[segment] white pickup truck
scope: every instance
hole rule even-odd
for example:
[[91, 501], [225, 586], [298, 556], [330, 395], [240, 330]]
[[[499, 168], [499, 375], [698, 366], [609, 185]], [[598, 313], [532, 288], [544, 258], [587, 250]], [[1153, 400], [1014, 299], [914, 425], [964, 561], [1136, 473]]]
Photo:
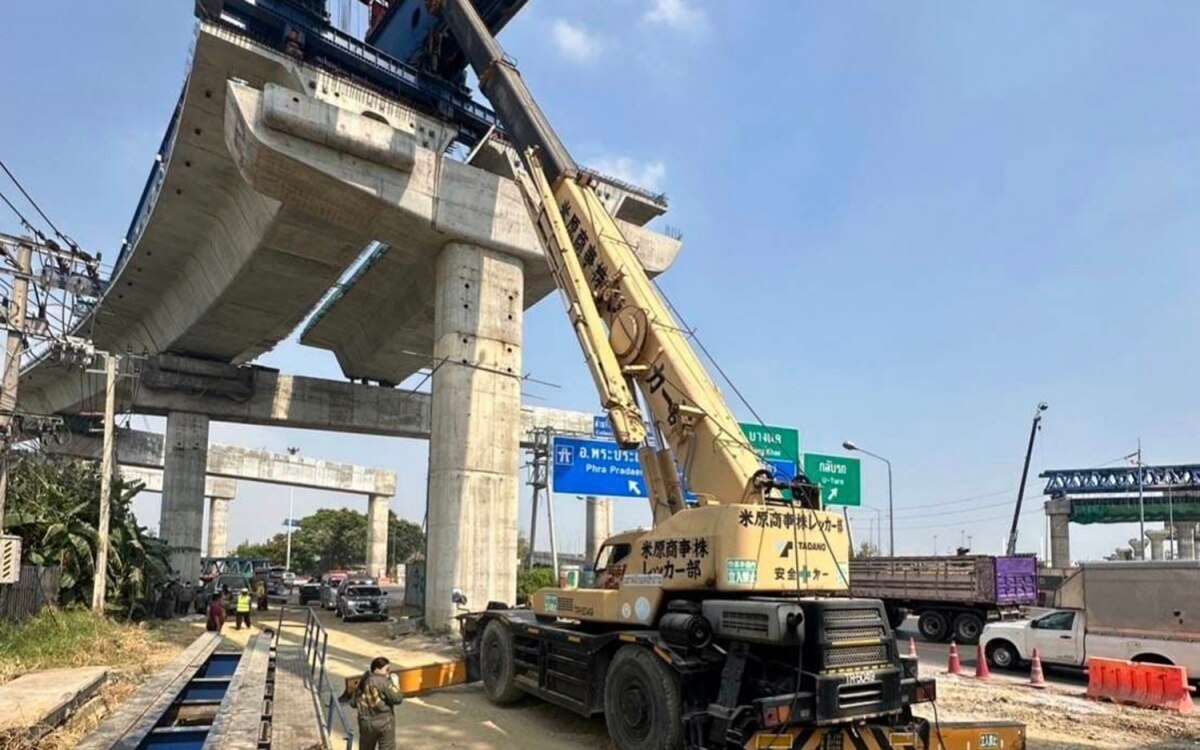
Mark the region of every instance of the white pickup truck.
[[1090, 656], [1184, 666], [1191, 680], [1200, 679], [1200, 562], [1149, 562], [1086, 564], [1065, 580], [1055, 600], [1063, 607], [1029, 620], [988, 623], [979, 640], [991, 665], [1007, 669], [1031, 658], [1035, 648], [1044, 663], [1084, 667]]

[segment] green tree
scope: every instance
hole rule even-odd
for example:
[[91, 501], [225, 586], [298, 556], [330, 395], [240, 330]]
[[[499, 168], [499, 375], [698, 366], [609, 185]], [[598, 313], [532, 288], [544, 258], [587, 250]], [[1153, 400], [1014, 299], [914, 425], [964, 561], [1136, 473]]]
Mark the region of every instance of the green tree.
[[[61, 565], [62, 571], [59, 602], [63, 606], [90, 603], [95, 572], [95, 559], [98, 543], [100, 477], [97, 465], [73, 461], [52, 461], [38, 455], [23, 455], [15, 458], [10, 466], [7, 525], [9, 532], [22, 537], [23, 559], [31, 565]], [[106, 572], [109, 610], [128, 618], [139, 616], [152, 587], [167, 578], [170, 571], [170, 552], [168, 546], [139, 526], [131, 508], [132, 500], [142, 488], [141, 483], [128, 484], [118, 477], [112, 483], [108, 563]]]
[[425, 550], [425, 536], [419, 525], [405, 519], [398, 518], [394, 512], [389, 511], [389, 546], [387, 560], [399, 564], [405, 564], [416, 559], [424, 558]]
[[852, 559], [858, 559], [878, 557], [881, 552], [876, 545], [869, 541], [861, 542], [857, 551], [852, 551]]
[[[301, 573], [314, 574], [333, 569], [364, 567], [366, 562], [367, 520], [365, 514], [349, 509], [320, 509], [315, 513], [301, 519], [292, 536], [292, 570]], [[389, 513], [388, 562], [405, 563], [423, 556], [425, 547], [425, 537], [419, 525]], [[233, 552], [234, 556], [266, 558], [274, 564], [283, 565], [286, 558], [286, 533], [278, 533], [264, 543], [244, 541]]]

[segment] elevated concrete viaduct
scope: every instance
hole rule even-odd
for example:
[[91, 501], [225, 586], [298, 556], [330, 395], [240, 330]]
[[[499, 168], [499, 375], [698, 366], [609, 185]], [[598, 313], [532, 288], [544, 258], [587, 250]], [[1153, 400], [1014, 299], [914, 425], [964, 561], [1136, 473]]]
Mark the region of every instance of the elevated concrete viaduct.
[[[552, 291], [543, 253], [513, 182], [503, 175], [504, 149], [480, 148], [471, 164], [444, 156], [458, 129], [378, 91], [303, 61], [303, 47], [284, 55], [217, 20], [200, 22], [189, 79], [104, 296], [78, 326], [104, 351], [180, 355], [218, 367], [250, 362], [288, 336], [370, 247], [375, 249], [348, 286], [334, 295], [302, 337], [303, 343], [333, 350], [346, 376], [396, 384], [423, 367], [434, 371], [430, 397], [351, 393], [288, 376], [255, 373], [249, 395], [204, 391], [155, 388], [150, 374], [127, 395], [137, 411], [167, 415], [162, 530], [189, 558], [198, 556], [210, 418], [388, 435], [427, 429], [432, 443], [429, 505], [431, 537], [427, 621], [437, 626], [452, 617], [449, 590], [462, 587], [472, 604], [514, 599], [518, 453], [527, 413], [520, 411], [522, 312]], [[19, 407], [28, 413], [69, 414], [97, 412], [101, 382], [41, 361], [23, 371]], [[596, 191], [616, 207], [620, 231], [651, 274], [668, 268], [681, 243], [638, 226], [666, 210], [661, 199], [607, 180]], [[372, 398], [398, 411], [374, 410]]]
[[[209, 502], [209, 519], [207, 545], [207, 555], [211, 557], [225, 557], [228, 551], [228, 525], [230, 504], [237, 496], [237, 480], [211, 476], [206, 479], [205, 495]], [[163, 473], [160, 469], [123, 465], [118, 467], [121, 475], [128, 482], [142, 482], [144, 492], [163, 493]]]
[[[205, 458], [205, 497], [209, 498], [210, 511], [208, 535], [210, 556], [218, 556], [210, 550], [226, 551], [229, 503], [236, 495], [236, 480], [243, 480], [356, 494], [366, 496], [368, 521], [366, 563], [367, 570], [375, 576], [385, 570], [388, 529], [388, 511], [397, 486], [396, 474], [389, 470], [218, 444], [208, 444]], [[169, 445], [164, 436], [145, 431], [119, 430], [116, 436], [117, 461], [125, 478], [143, 480], [149, 491], [165, 492], [164, 470], [170, 459], [170, 451], [181, 450], [178, 444]], [[203, 507], [198, 518], [194, 512], [174, 514], [170, 534], [161, 522], [162, 534], [174, 551], [173, 566], [183, 574], [189, 576], [194, 562], [198, 576]], [[69, 435], [62, 443], [46, 442], [43, 449], [52, 454], [94, 460], [100, 458], [102, 441], [93, 435]], [[185, 445], [182, 450], [190, 451], [193, 446]]]

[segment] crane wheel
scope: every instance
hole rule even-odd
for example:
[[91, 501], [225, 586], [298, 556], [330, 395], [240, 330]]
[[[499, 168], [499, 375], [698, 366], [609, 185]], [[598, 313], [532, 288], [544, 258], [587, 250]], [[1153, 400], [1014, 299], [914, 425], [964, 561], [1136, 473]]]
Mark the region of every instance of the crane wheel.
[[617, 651], [608, 669], [604, 690], [606, 723], [609, 734], [618, 750], [678, 750], [683, 747], [683, 729], [681, 699], [677, 677], [664, 662], [645, 647], [627, 644]]
[[480, 643], [480, 662], [485, 691], [492, 702], [498, 704], [506, 704], [514, 702], [524, 695], [515, 682], [516, 671], [514, 658], [513, 635], [505, 624], [497, 620], [492, 620], [485, 627]]

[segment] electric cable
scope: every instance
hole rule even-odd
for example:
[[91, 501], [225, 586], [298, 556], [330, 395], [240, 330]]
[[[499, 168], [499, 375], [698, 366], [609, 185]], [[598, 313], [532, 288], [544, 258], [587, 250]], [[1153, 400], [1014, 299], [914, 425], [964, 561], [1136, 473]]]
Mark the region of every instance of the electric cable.
[[73, 249], [78, 250], [78, 245], [70, 238], [61, 232], [33, 198], [25, 189], [21, 183], [9, 169], [2, 159], [0, 159], [0, 167], [30, 204], [50, 227], [56, 236], [57, 236], [65, 242]]

